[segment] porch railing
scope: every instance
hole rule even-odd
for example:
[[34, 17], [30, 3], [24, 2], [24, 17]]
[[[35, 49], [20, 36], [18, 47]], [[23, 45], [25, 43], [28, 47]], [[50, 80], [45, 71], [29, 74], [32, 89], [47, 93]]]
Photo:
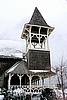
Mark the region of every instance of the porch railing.
[[[41, 94], [43, 89], [48, 88], [52, 88], [52, 89], [56, 87], [55, 85], [48, 86], [42, 85], [44, 86], [35, 85], [31, 85], [31, 87], [30, 89], [30, 85], [23, 85], [20, 87], [20, 85], [11, 85], [10, 88], [13, 89], [21, 88], [26, 94], [30, 93], [30, 92], [33, 94]], [[29, 90], [31, 89], [31, 91]]]

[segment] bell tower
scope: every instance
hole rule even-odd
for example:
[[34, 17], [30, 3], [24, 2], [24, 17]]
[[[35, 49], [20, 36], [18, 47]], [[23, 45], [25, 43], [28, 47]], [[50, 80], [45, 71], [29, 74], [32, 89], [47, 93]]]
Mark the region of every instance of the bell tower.
[[52, 31], [53, 31], [54, 27], [52, 27], [48, 25], [39, 11], [37, 7], [36, 7], [31, 18], [30, 22], [24, 25], [24, 26], [23, 30], [22, 35], [21, 37], [26, 40], [26, 44], [27, 58], [28, 69], [31, 70], [51, 70], [50, 56], [50, 52], [49, 47], [48, 38]]

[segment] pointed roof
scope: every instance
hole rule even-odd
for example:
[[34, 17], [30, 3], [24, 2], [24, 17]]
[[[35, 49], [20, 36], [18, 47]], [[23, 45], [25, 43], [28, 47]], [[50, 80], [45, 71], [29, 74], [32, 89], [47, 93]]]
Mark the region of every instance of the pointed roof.
[[43, 17], [39, 11], [37, 7], [36, 6], [32, 16], [30, 21], [29, 24], [36, 25], [38, 25], [43, 26], [50, 27], [46, 22]]

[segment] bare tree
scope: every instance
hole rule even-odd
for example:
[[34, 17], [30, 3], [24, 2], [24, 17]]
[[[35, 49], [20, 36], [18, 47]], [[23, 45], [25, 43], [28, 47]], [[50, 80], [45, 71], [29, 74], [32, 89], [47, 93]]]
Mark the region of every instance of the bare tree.
[[64, 85], [64, 80], [66, 76], [67, 79], [67, 71], [66, 73], [67, 65], [67, 60], [64, 60], [62, 56], [62, 60], [61, 58], [60, 62], [56, 68], [53, 69], [57, 72], [56, 73], [59, 85], [60, 83], [61, 85], [61, 87], [63, 96], [63, 100], [65, 100]]

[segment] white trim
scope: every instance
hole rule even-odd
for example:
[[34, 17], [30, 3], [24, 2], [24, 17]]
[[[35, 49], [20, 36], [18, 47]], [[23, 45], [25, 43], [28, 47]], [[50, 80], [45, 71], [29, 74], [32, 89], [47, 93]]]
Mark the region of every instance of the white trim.
[[47, 51], [51, 51], [43, 48], [34, 48], [36, 49], [33, 48], [29, 48], [29, 50], [36, 50]]
[[37, 25], [29, 24], [25, 24], [25, 26], [34, 26], [46, 28], [53, 29], [55, 28], [53, 27], [48, 26], [50, 27], [47, 26], [43, 26]]
[[8, 73], [9, 73], [13, 71], [17, 66], [18, 65], [20, 64], [18, 62], [15, 64], [5, 72]]
[[49, 70], [29, 70], [29, 71], [37, 73], [35, 72], [49, 72]]

